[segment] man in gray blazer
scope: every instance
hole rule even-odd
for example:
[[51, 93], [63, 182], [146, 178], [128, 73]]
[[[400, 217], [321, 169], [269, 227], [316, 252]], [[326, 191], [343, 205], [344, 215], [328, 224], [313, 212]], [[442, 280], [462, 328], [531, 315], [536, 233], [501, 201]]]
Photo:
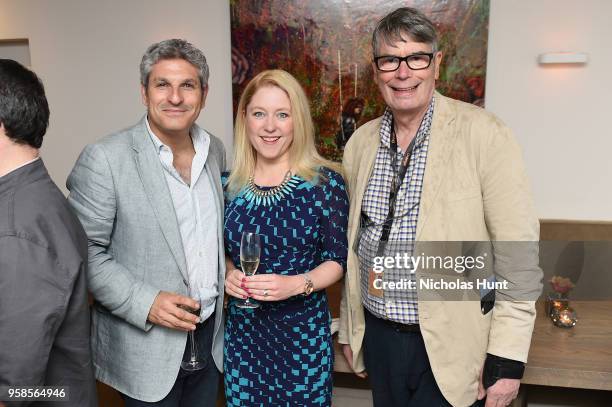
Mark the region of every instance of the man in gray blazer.
[[59, 386], [56, 400], [45, 405], [72, 407], [96, 407], [97, 403], [89, 340], [90, 320], [88, 309], [86, 279], [87, 255], [87, 240], [83, 229], [69, 207], [64, 196], [51, 179], [39, 154], [49, 118], [49, 110], [43, 86], [36, 75], [13, 60], [0, 59], [0, 407], [7, 400], [9, 406], [25, 406], [36, 400], [45, 402], [50, 398], [30, 394], [30, 398], [17, 401], [15, 390], [31, 390], [33, 386]]
[[[208, 68], [204, 54], [184, 40], [171, 39], [151, 45], [144, 54], [140, 67], [142, 100], [148, 112], [135, 126], [110, 135], [84, 149], [68, 179], [69, 201], [82, 223], [89, 239], [89, 286], [94, 298], [93, 312], [92, 345], [96, 378], [121, 392], [127, 407], [144, 405], [177, 406], [211, 406], [215, 404], [222, 361], [224, 256], [222, 230], [223, 199], [220, 175], [225, 168], [225, 150], [218, 139], [196, 125], [195, 121], [204, 105], [208, 89]], [[195, 343], [204, 368], [196, 371], [183, 370], [180, 363], [191, 355], [187, 331], [194, 331]], [[183, 309], [199, 309], [197, 317]]]

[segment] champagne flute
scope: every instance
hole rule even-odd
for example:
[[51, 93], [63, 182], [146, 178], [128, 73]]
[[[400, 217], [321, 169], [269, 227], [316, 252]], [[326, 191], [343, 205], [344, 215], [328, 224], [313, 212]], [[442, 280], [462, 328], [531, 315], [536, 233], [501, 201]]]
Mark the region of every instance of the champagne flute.
[[[188, 331], [188, 339], [190, 350], [189, 359], [181, 361], [181, 369], [188, 371], [195, 371], [200, 370], [204, 368], [204, 363], [199, 357], [195, 338], [194, 331]], [[199, 317], [201, 309], [201, 303], [200, 296], [198, 290], [192, 288], [191, 283], [188, 288], [188, 292], [190, 297], [200, 303], [200, 308], [196, 309], [182, 305], [179, 307]]]
[[[243, 273], [247, 276], [251, 276], [255, 274], [259, 265], [260, 260], [261, 248], [260, 236], [255, 233], [245, 231], [242, 235], [240, 250], [240, 262]], [[258, 308], [260, 304], [255, 301], [251, 301], [249, 297], [245, 300], [239, 300], [237, 304], [238, 308]]]

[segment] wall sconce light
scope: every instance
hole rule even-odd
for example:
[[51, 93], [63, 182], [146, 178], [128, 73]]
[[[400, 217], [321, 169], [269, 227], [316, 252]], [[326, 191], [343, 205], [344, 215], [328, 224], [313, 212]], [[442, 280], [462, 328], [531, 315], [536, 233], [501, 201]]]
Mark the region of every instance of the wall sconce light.
[[559, 64], [576, 64], [583, 65], [588, 62], [588, 54], [584, 53], [576, 52], [555, 52], [551, 53], [543, 53], [538, 56], [538, 62], [540, 65]]

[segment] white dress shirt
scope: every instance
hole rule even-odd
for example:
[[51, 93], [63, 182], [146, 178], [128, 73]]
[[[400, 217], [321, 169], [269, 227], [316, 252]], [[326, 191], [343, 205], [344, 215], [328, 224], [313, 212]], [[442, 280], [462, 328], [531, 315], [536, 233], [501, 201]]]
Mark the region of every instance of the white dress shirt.
[[210, 136], [197, 125], [193, 126], [190, 133], [195, 151], [191, 167], [191, 179], [188, 185], [183, 179], [173, 165], [173, 155], [172, 150], [161, 142], [151, 129], [147, 118], [146, 124], [150, 135], [158, 150], [159, 157], [163, 167], [166, 181], [171, 194], [176, 215], [186, 260], [191, 296], [199, 295], [201, 303], [200, 320], [204, 321], [214, 312], [216, 299], [218, 295], [218, 238], [217, 221], [222, 209], [217, 207], [212, 181], [205, 170], [210, 144]]

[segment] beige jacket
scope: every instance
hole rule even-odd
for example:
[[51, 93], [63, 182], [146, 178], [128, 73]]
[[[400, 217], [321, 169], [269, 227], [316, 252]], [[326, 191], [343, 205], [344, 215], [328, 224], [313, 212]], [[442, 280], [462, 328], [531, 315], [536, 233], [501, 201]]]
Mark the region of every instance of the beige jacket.
[[[420, 253], [418, 241], [538, 241], [539, 225], [534, 209], [520, 149], [511, 132], [499, 119], [481, 108], [445, 97], [437, 93], [432, 125], [417, 227], [417, 245], [415, 252]], [[476, 401], [479, 375], [487, 353], [521, 361], [527, 360], [535, 316], [534, 301], [497, 301], [492, 312], [482, 316], [479, 301], [423, 301], [419, 294], [419, 320], [433, 372], [444, 397], [454, 406], [467, 406]], [[358, 229], [363, 196], [372, 171], [379, 142], [380, 117], [363, 125], [352, 136], [345, 149], [344, 164], [347, 176], [350, 201], [348, 236], [349, 248], [353, 248]], [[357, 372], [364, 369], [362, 343], [365, 327], [360, 285], [358, 258], [354, 251], [350, 249], [342, 298], [339, 343], [350, 344], [354, 355], [353, 364]], [[496, 267], [495, 272], [503, 278], [530, 282], [531, 298], [535, 298], [540, 291], [542, 274], [537, 264], [537, 245], [529, 255], [526, 268], [524, 260], [521, 267]], [[423, 277], [423, 271], [417, 270], [417, 278]]]

